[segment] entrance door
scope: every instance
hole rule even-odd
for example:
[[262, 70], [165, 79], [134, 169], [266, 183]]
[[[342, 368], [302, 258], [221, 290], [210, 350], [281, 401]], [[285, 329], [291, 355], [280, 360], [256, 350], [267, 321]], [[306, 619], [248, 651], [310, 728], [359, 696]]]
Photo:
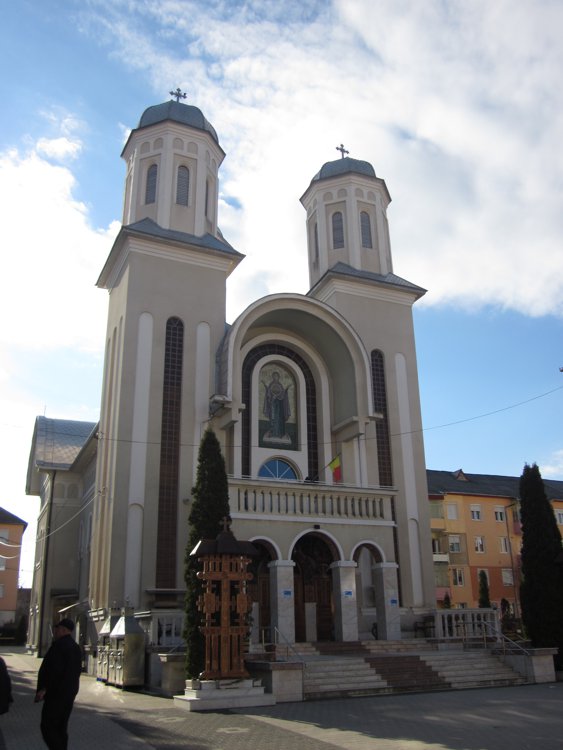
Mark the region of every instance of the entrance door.
[[313, 640], [333, 640], [333, 620], [332, 577], [330, 567], [334, 557], [327, 543], [321, 537], [310, 534], [304, 537], [297, 543], [292, 557], [296, 564], [294, 572], [295, 618], [295, 635], [297, 643], [307, 640], [306, 613], [309, 608], [304, 605], [311, 603], [315, 605], [316, 621], [316, 635]]

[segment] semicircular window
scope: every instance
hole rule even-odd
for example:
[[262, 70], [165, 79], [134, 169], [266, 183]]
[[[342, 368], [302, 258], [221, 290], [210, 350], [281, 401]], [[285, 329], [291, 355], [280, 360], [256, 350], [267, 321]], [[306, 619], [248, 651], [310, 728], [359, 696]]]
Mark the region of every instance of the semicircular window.
[[279, 459], [270, 459], [261, 466], [258, 473], [258, 476], [263, 478], [274, 479], [293, 480], [297, 479], [297, 474], [293, 467], [286, 461]]

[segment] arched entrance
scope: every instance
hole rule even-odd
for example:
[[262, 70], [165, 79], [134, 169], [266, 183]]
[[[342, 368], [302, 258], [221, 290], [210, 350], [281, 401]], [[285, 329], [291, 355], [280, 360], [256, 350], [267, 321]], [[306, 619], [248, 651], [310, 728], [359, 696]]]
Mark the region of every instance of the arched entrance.
[[356, 593], [358, 612], [358, 629], [360, 639], [368, 639], [381, 637], [383, 631], [378, 622], [379, 614], [377, 605], [384, 597], [384, 592], [379, 590], [382, 585], [382, 581], [375, 573], [376, 564], [384, 562], [379, 548], [370, 543], [363, 543], [354, 550], [353, 559], [357, 564], [356, 573]]
[[319, 534], [311, 533], [299, 539], [293, 550], [292, 559], [295, 563], [294, 574], [295, 618], [295, 638], [297, 642], [334, 640], [334, 612], [332, 575], [330, 566], [338, 557], [331, 541]]
[[273, 640], [273, 634], [269, 632], [271, 625], [270, 590], [270, 573], [268, 564], [275, 559], [275, 555], [269, 543], [265, 541], [253, 540], [253, 544], [259, 552], [259, 556], [253, 559], [248, 569], [253, 574], [253, 578], [248, 585], [248, 591], [253, 601], [253, 617], [258, 621], [253, 623], [257, 630], [257, 639], [269, 641]]

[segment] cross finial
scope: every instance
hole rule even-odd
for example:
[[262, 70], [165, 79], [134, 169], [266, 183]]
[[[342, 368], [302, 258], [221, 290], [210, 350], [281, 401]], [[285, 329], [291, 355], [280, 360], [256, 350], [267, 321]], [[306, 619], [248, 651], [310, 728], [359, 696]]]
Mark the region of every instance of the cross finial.
[[188, 97], [186, 93], [181, 91], [180, 87], [178, 87], [175, 92], [174, 90], [169, 92], [172, 97], [176, 99], [177, 103], [182, 97], [184, 99]]
[[341, 152], [341, 158], [345, 158], [345, 154], [349, 154], [349, 151], [345, 149], [345, 148], [342, 143], [340, 145], [336, 147], [336, 151], [337, 150]]
[[226, 533], [230, 531], [230, 527], [232, 522], [230, 517], [229, 516], [225, 516], [222, 518], [223, 532]]

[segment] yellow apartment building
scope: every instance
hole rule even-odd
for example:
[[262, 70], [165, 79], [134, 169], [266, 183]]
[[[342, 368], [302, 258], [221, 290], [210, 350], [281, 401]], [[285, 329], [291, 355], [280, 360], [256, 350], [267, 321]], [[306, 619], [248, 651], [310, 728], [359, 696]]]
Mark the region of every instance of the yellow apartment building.
[[[460, 470], [453, 472], [427, 470], [431, 523], [432, 542], [437, 606], [442, 607], [447, 594], [453, 607], [472, 608], [478, 607], [479, 591], [479, 574], [482, 569], [487, 575], [491, 604], [500, 609], [502, 600], [506, 600], [515, 616], [520, 617], [519, 589], [520, 569], [521, 532], [518, 498], [520, 478], [494, 475], [470, 474]], [[552, 503], [559, 528], [563, 533], [563, 481], [544, 480], [545, 491]]]
[[15, 622], [18, 596], [18, 582], [22, 537], [27, 526], [26, 522], [4, 509], [0, 507], [0, 625]]

